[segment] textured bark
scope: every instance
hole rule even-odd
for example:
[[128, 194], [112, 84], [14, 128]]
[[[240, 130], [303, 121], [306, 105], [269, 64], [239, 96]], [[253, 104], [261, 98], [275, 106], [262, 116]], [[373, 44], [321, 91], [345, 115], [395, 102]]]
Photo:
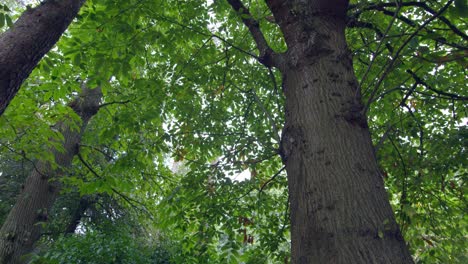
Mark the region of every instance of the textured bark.
[[40, 238], [41, 232], [41, 223], [48, 221], [48, 214], [60, 190], [60, 184], [55, 179], [64, 175], [71, 164], [73, 157], [77, 154], [80, 141], [85, 128], [89, 120], [98, 111], [101, 98], [101, 92], [99, 88], [93, 89], [88, 89], [84, 88], [80, 97], [73, 101], [70, 105], [81, 118], [82, 122], [81, 129], [77, 131], [61, 123], [56, 126], [64, 136], [63, 146], [65, 151], [62, 153], [52, 149], [58, 168], [53, 170], [47, 162], [38, 162], [23, 186], [20, 194], [14, 206], [11, 210], [0, 231], [0, 263], [4, 264], [9, 263], [21, 263], [21, 256], [31, 251], [35, 242]]
[[291, 211], [292, 263], [412, 263], [411, 257], [397, 225], [385, 190], [383, 180], [376, 160], [366, 119], [363, 114], [359, 88], [353, 70], [352, 59], [345, 40], [345, 12], [348, 2], [343, 0], [297, 1], [268, 1], [288, 45], [288, 51], [283, 57], [283, 64], [278, 65], [282, 73], [286, 107], [285, 126], [283, 131], [281, 147], [282, 158], [287, 168]]
[[10, 29], [0, 36], [0, 117], [10, 102], [15, 96], [24, 80], [26, 79], [40, 60], [55, 44], [77, 14], [85, 0], [46, 0], [35, 8], [26, 10]]
[[394, 216], [385, 189], [372, 144], [369, 130], [360, 97], [360, 90], [353, 70], [352, 59], [345, 40], [345, 20], [348, 0], [266, 0], [283, 34], [288, 47], [287, 52], [282, 54], [275, 53], [268, 47], [258, 24], [240, 0], [226, 0], [238, 13], [254, 39], [260, 54], [258, 61], [268, 67], [277, 67], [282, 74], [285, 99], [285, 124], [281, 140], [280, 153], [287, 170], [290, 200], [291, 224], [292, 263], [308, 264], [313, 263], [360, 263], [413, 263]]

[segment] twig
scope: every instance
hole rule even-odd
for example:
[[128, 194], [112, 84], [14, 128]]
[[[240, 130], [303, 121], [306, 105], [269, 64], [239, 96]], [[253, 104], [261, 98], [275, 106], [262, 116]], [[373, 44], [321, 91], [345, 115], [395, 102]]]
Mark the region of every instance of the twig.
[[118, 101], [110, 102], [99, 105], [99, 108], [105, 107], [110, 105], [117, 104], [126, 104], [132, 101], [130, 100], [127, 100], [123, 101]]
[[[407, 196], [407, 183], [408, 175], [406, 165], [402, 156], [398, 148], [395, 143], [390, 136], [389, 139], [392, 145], [397, 153], [403, 168], [404, 174], [404, 178], [402, 184], [402, 192], [400, 200], [400, 210], [403, 211], [403, 205], [405, 204]], [[401, 221], [405, 221], [404, 220], [401, 216]]]
[[115, 160], [115, 158], [110, 155], [102, 150], [94, 146], [92, 146], [84, 144], [80, 144], [80, 147], [87, 147], [99, 152], [100, 153], [105, 156], [108, 160]]
[[464, 100], [462, 101], [468, 100], [468, 96], [463, 96], [446, 92], [436, 89], [429, 85], [418, 76], [413, 71], [409, 70], [405, 71], [410, 74], [416, 82], [417, 84], [421, 84], [425, 86], [428, 90], [432, 91], [440, 95], [448, 96], [449, 97], [456, 100]]
[[[109, 188], [115, 193], [122, 198], [133, 207], [145, 212], [145, 213], [149, 215], [152, 220], [153, 216], [146, 207], [145, 205], [140, 202], [125, 195], [118, 191], [113, 187]], [[83, 158], [79, 152], [77, 156], [82, 164], [94, 175], [99, 179], [103, 179], [103, 177], [96, 172]], [[134, 203], [141, 206], [141, 208], [137, 207], [139, 206], [134, 205]]]
[[255, 100], [262, 110], [267, 117], [270, 123], [270, 125], [272, 128], [274, 134], [274, 138], [276, 139], [278, 143], [281, 141], [279, 132], [275, 122], [274, 121], [269, 111], [268, 112], [258, 96], [255, 91], [255, 89], [253, 89], [251, 90]]
[[440, 9], [438, 13], [434, 14], [431, 18], [427, 20], [412, 33], [404, 42], [399, 48], [393, 57], [388, 64], [384, 72], [375, 85], [371, 93], [363, 111], [364, 116], [368, 110], [373, 99], [383, 81], [387, 76], [389, 74], [395, 63], [400, 54], [409, 42], [424, 28], [431, 22], [434, 20], [444, 12], [445, 12], [452, 3], [455, 0], [450, 0], [445, 6]]
[[[384, 7], [397, 7], [401, 6], [408, 7], [412, 6], [419, 7], [423, 9], [429, 13], [433, 15], [437, 14], [437, 12], [426, 4], [428, 3], [424, 1], [410, 1], [408, 2], [399, 1], [395, 2], [387, 2], [369, 5], [353, 15], [358, 15], [364, 11], [369, 10], [377, 10], [381, 11], [385, 10]], [[444, 23], [456, 34], [460, 36], [465, 40], [468, 40], [468, 36], [451, 23], [448, 19], [443, 16], [440, 16], [439, 19]], [[358, 7], [358, 5], [350, 5], [349, 10], [353, 9]], [[384, 14], [389, 14], [384, 12]], [[401, 20], [404, 21], [406, 20]]]
[[[380, 48], [384, 42], [386, 37], [388, 34], [396, 19], [396, 16], [400, 9], [400, 7], [398, 7], [396, 11], [394, 16], [389, 24], [386, 29], [382, 36], [374, 54], [372, 55], [374, 55], [367, 68], [366, 71], [360, 81], [359, 86], [361, 88], [366, 79], [377, 57], [377, 55], [379, 52]], [[360, 90], [361, 89], [356, 89], [356, 93], [358, 93]], [[357, 94], [354, 96], [357, 97]]]
[[269, 183], [273, 181], [280, 173], [286, 169], [286, 166], [283, 166], [280, 170], [262, 185], [259, 191], [259, 193], [261, 193]]

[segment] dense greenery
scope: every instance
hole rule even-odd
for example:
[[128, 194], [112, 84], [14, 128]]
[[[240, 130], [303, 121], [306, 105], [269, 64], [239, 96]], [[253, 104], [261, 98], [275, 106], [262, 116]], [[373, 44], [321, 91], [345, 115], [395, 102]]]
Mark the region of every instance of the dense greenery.
[[[0, 221], [14, 202], [14, 194], [35, 162], [39, 160], [55, 161], [48, 149], [60, 146], [61, 134], [54, 129], [54, 124], [63, 121], [76, 126], [77, 116], [67, 105], [80, 89], [80, 80], [88, 80], [88, 86], [102, 86], [104, 96], [101, 111], [92, 119], [68, 176], [61, 179], [65, 187], [40, 245], [34, 254], [34, 263], [286, 263], [290, 252], [288, 197], [285, 173], [277, 150], [284, 116], [281, 80], [277, 72], [254, 61], [256, 50], [253, 41], [236, 14], [225, 1], [196, 1], [88, 0], [75, 21], [54, 49], [50, 51], [31, 75], [0, 120]], [[349, 8], [348, 41], [354, 56], [354, 67], [361, 86], [373, 137], [389, 196], [405, 238], [417, 263], [468, 263], [468, 227], [466, 191], [468, 137], [466, 103], [467, 29], [466, 19], [468, 10], [465, 1], [456, 1], [444, 13], [438, 13], [447, 1], [396, 2], [354, 1]], [[285, 50], [285, 45], [263, 1], [249, 1], [252, 15], [259, 20], [271, 46], [277, 51]], [[82, 196], [94, 197], [74, 234], [63, 234], [70, 216]], [[6, 30], [24, 7], [8, 3], [0, 8], [0, 30]], [[251, 176], [246, 181], [236, 181], [241, 171]]]

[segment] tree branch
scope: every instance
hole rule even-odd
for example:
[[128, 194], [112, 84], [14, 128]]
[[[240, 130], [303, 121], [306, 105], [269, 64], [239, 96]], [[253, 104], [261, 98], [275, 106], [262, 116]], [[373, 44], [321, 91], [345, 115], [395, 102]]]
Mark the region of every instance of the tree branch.
[[260, 28], [259, 22], [253, 18], [248, 8], [244, 6], [240, 0], [227, 0], [232, 7], [240, 16], [244, 24], [249, 30], [254, 40], [259, 51], [258, 61], [264, 65], [268, 67], [278, 67], [280, 64], [280, 55], [274, 52], [268, 44]]
[[267, 185], [275, 179], [279, 174], [286, 169], [286, 166], [284, 166], [276, 173], [268, 180], [262, 185], [259, 191], [259, 193], [263, 192], [263, 191]]
[[451, 98], [456, 100], [460, 100], [464, 101], [468, 100], [468, 97], [442, 91], [439, 90], [434, 88], [428, 84], [418, 76], [412, 71], [410, 70], [405, 71], [412, 76], [412, 77], [416, 82], [416, 84], [421, 84], [427, 88], [429, 90], [439, 95], [443, 95]]
[[278, 143], [281, 141], [279, 132], [276, 124], [272, 116], [269, 111], [267, 111], [264, 105], [256, 93], [254, 87], [251, 91], [253, 95], [255, 100], [266, 116], [269, 122], [270, 122], [270, 126], [272, 127], [272, 131], [274, 135], [275, 141], [276, 139]]
[[[113, 187], [110, 187], [113, 193], [117, 194], [119, 196], [123, 199], [130, 205], [134, 208], [137, 213], [139, 209], [140, 210], [144, 212], [152, 219], [154, 219], [152, 214], [151, 213], [146, 207], [144, 204], [137, 200], [127, 196], [119, 191]], [[96, 172], [91, 166], [91, 165], [86, 162], [83, 158], [79, 152], [77, 156], [81, 163], [96, 177], [100, 179], [104, 178]]]
[[[362, 86], [368, 75], [371, 69], [371, 68], [377, 57], [376, 55], [380, 52], [380, 48], [385, 41], [385, 39], [393, 25], [396, 19], [396, 17], [399, 11], [399, 8], [395, 11], [394, 16], [389, 24], [386, 29], [384, 33], [383, 33], [379, 43], [373, 56], [361, 80], [360, 79], [359, 87], [363, 87]], [[358, 89], [355, 91], [357, 92], [360, 90]]]
[[117, 104], [126, 104], [132, 101], [130, 100], [126, 100], [124, 101], [115, 101], [101, 104], [100, 106], [99, 104], [99, 108], [105, 107], [110, 105]]
[[392, 57], [393, 57], [389, 62], [387, 67], [386, 67], [384, 72], [375, 85], [370, 95], [363, 111], [363, 114], [366, 114], [370, 106], [370, 103], [373, 101], [374, 97], [378, 91], [380, 86], [384, 80], [390, 72], [394, 65], [400, 54], [409, 42], [423, 29], [431, 22], [441, 15], [441, 14], [447, 10], [450, 5], [455, 1], [451, 0], [440, 9], [438, 13], [434, 14], [432, 17], [427, 20], [412, 33], [403, 43]]
[[[374, 4], [364, 7], [353, 15], [358, 15], [367, 10], [377, 10], [382, 12], [387, 15], [393, 15], [391, 11], [384, 9], [386, 7], [409, 7], [413, 6], [422, 8], [427, 12], [435, 16], [438, 12], [427, 5], [427, 2], [423, 1], [416, 1], [404, 2], [396, 1], [394, 2], [382, 3]], [[460, 36], [465, 40], [468, 40], [468, 36], [451, 23], [446, 17], [442, 16], [438, 16], [438, 19], [444, 23], [456, 34]], [[404, 22], [414, 26], [414, 22], [406, 18], [401, 20]], [[359, 8], [359, 5], [350, 5], [349, 11], [350, 10], [355, 8]], [[402, 17], [397, 17], [400, 19]]]

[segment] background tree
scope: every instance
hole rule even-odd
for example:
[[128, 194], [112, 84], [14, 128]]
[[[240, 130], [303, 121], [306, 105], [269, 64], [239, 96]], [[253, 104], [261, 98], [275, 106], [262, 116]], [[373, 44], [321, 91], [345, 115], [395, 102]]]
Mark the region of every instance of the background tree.
[[[17, 92], [23, 82], [28, 76], [43, 56], [52, 48], [75, 17], [85, 0], [70, 0], [62, 1], [46, 0], [34, 8], [28, 8], [16, 22], [5, 32], [0, 35], [0, 115], [2, 115], [6, 108]], [[3, 27], [5, 17], [3, 15], [0, 19]]]
[[59, 143], [55, 146], [59, 149], [51, 149], [50, 152], [55, 162], [50, 163], [44, 162], [40, 162], [35, 164], [29, 176], [22, 186], [22, 190], [15, 204], [4, 222], [0, 231], [0, 261], [4, 263], [15, 263], [19, 262], [21, 256], [33, 249], [34, 243], [40, 238], [41, 232], [41, 222], [47, 222], [49, 217], [49, 213], [61, 188], [56, 177], [64, 176], [74, 157], [78, 152], [80, 141], [85, 128], [91, 117], [97, 113], [102, 96], [100, 88], [90, 89], [84, 86], [83, 90], [78, 98], [71, 102], [70, 106], [79, 118], [79, 124], [74, 126], [63, 122], [55, 125], [61, 136]]

